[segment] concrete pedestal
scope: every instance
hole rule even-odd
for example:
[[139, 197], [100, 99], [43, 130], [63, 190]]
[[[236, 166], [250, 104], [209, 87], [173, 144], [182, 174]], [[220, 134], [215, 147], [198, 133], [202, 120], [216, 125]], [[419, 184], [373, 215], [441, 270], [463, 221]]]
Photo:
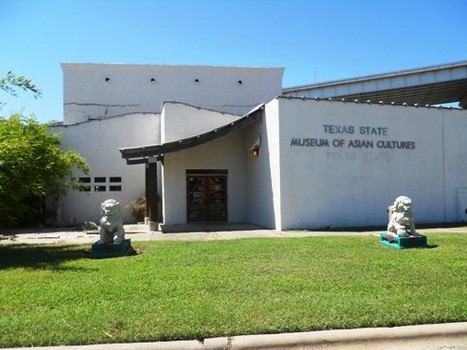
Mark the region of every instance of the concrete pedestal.
[[113, 243], [104, 243], [95, 242], [92, 246], [92, 254], [91, 254], [93, 258], [98, 258], [117, 257], [122, 256], [133, 255], [135, 252], [131, 244], [131, 239], [126, 239], [117, 244]]
[[400, 237], [387, 232], [380, 233], [380, 243], [395, 248], [399, 249], [414, 248], [427, 248], [427, 237], [423, 235]]

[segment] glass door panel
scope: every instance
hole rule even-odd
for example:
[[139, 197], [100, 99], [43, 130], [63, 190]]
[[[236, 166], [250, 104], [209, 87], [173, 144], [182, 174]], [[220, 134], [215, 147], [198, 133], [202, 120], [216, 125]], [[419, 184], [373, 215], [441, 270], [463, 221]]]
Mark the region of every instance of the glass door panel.
[[203, 177], [188, 177], [188, 196], [187, 200], [188, 208], [188, 221], [206, 221], [206, 179]]
[[187, 178], [187, 222], [227, 221], [227, 176], [205, 175], [189, 175]]
[[217, 176], [215, 177], [210, 177], [209, 182], [209, 189], [208, 218], [209, 221], [224, 221], [226, 218], [226, 203], [227, 205], [226, 196], [226, 176]]

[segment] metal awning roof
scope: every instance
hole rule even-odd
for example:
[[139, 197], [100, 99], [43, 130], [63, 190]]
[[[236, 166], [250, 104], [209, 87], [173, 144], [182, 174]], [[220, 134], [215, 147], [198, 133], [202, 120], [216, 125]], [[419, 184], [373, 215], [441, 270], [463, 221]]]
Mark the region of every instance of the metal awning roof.
[[148, 163], [150, 158], [158, 160], [162, 159], [163, 155], [174, 152], [194, 147], [200, 145], [242, 129], [258, 120], [261, 114], [261, 110], [264, 109], [264, 104], [257, 107], [250, 112], [248, 114], [225, 125], [207, 132], [190, 137], [161, 144], [149, 145], [134, 147], [120, 148], [119, 151], [121, 152], [122, 158], [126, 159], [127, 164], [137, 164]]
[[432, 105], [459, 102], [464, 109], [467, 104], [467, 61], [455, 63], [377, 75], [296, 87], [283, 89], [283, 94], [299, 97], [315, 98], [352, 99], [378, 101], [386, 103], [417, 105]]

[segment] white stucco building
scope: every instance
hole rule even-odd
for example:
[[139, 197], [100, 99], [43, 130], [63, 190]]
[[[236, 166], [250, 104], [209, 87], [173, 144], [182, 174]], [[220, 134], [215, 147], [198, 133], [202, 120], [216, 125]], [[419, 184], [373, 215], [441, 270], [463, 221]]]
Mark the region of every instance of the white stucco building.
[[[161, 218], [163, 187], [161, 177], [161, 164], [151, 163], [150, 171], [155, 171], [152, 183], [145, 183], [145, 173], [149, 167], [143, 164], [128, 166], [121, 157], [119, 148], [172, 141], [216, 128], [237, 119], [261, 103], [267, 102], [282, 92], [283, 68], [250, 68], [154, 65], [90, 64], [63, 63], [64, 107], [64, 121], [62, 126], [56, 126], [55, 131], [62, 133], [63, 147], [76, 150], [87, 159], [91, 167], [90, 175], [77, 174], [83, 181], [86, 191], [71, 191], [63, 201], [60, 220], [65, 224], [100, 219], [99, 206], [102, 201], [111, 197], [119, 201], [123, 207], [148, 191], [156, 191], [153, 206], [159, 208], [151, 216]], [[123, 211], [124, 220], [128, 222], [133, 220], [128, 209]]]
[[[63, 200], [61, 211], [64, 224], [99, 219], [99, 203], [108, 198], [114, 198], [124, 205], [143, 194], [147, 195], [150, 220], [169, 225], [197, 222], [248, 222], [275, 229], [365, 226], [378, 226], [387, 224], [387, 207], [401, 194], [412, 197], [417, 222], [424, 223], [467, 221], [467, 112], [461, 109], [406, 106], [381, 102], [316, 99], [282, 95], [282, 68], [253, 68], [139, 65], [61, 64], [64, 74], [64, 125], [55, 128], [63, 134], [64, 147], [76, 150], [88, 160], [92, 169], [89, 175], [80, 174], [85, 190], [72, 192]], [[128, 210], [124, 210], [124, 219], [129, 223], [132, 219]]]

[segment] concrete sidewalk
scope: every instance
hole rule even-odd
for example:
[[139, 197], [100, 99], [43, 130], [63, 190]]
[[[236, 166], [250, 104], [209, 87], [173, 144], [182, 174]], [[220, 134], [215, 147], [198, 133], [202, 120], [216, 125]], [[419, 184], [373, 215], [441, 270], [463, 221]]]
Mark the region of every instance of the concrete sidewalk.
[[[336, 230], [299, 230], [279, 231], [266, 229], [250, 224], [227, 224], [205, 225], [192, 224], [194, 225], [179, 225], [163, 228], [167, 232], [155, 231], [148, 231], [148, 225], [124, 225], [126, 236], [134, 242], [141, 241], [193, 241], [222, 240], [252, 238], [282, 238], [328, 236], [346, 236], [353, 235], [378, 237], [381, 230], [350, 230], [346, 231]], [[60, 228], [56, 229], [46, 228], [41, 229], [17, 230], [4, 231], [0, 232], [0, 244], [91, 244], [99, 239], [98, 231], [78, 231], [73, 228]], [[456, 226], [454, 227], [442, 227], [416, 230], [423, 234], [452, 232], [467, 233], [467, 226]]]

